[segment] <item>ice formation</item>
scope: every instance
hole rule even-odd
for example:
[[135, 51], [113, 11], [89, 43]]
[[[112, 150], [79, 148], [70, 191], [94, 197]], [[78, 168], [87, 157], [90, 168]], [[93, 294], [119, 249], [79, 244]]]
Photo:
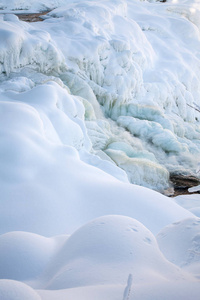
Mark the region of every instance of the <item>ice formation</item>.
[[[185, 1], [181, 5], [169, 0], [164, 4], [153, 1], [126, 1], [118, 0], [114, 2], [106, 0], [102, 1], [89, 1], [85, 3], [81, 1], [52, 1], [51, 7], [62, 6], [52, 11], [45, 16], [45, 21], [29, 25], [18, 21], [17, 17], [8, 14], [3, 17], [1, 24], [2, 32], [1, 37], [7, 36], [6, 43], [2, 42], [0, 51], [1, 55], [1, 72], [9, 73], [19, 67], [28, 66], [41, 72], [55, 75], [61, 79], [65, 85], [69, 87], [71, 93], [80, 97], [85, 109], [85, 117], [87, 130], [93, 145], [94, 154], [103, 151], [116, 164], [126, 172], [130, 182], [153, 188], [162, 191], [169, 187], [169, 172], [193, 173], [200, 157], [199, 142], [200, 132], [199, 125], [200, 117], [199, 113], [195, 108], [200, 95], [199, 72], [199, 55], [194, 50], [199, 48], [199, 28], [196, 16], [198, 12], [198, 4]], [[8, 5], [2, 1], [3, 8], [30, 9], [25, 1], [16, 1]], [[134, 148], [130, 155], [125, 152], [120, 147], [121, 143], [126, 143], [128, 147]], [[119, 148], [110, 150], [110, 145], [114, 142], [118, 142]], [[32, 1], [33, 9], [37, 10], [38, 1]], [[125, 131], [130, 131], [129, 140]], [[140, 140], [139, 150], [137, 140]]]
[[[69, 68], [66, 74], [61, 76], [65, 84], [69, 85], [72, 92], [90, 101], [94, 108], [95, 98], [100, 104], [107, 121], [110, 125], [110, 131], [104, 121], [99, 127], [99, 113], [96, 121], [92, 119], [93, 123], [87, 122], [88, 132], [93, 143], [95, 150], [103, 150], [109, 156], [108, 145], [112, 142], [126, 142], [128, 146], [134, 146], [134, 137], [140, 138], [142, 150], [148, 151], [156, 159], [152, 159], [144, 154], [138, 164], [138, 158], [122, 153], [122, 157], [115, 163], [119, 166], [132, 163], [133, 167], [133, 172], [124, 167], [131, 182], [161, 190], [167, 187], [168, 183], [169, 172], [194, 173], [197, 164], [200, 156], [199, 147], [199, 140], [200, 134], [199, 125], [200, 115], [195, 109], [195, 104], [198, 100], [200, 95], [199, 82], [199, 61], [198, 52], [194, 51], [199, 43], [199, 30], [196, 23], [185, 17], [185, 11], [192, 16], [197, 12], [190, 13], [191, 3], [185, 3], [181, 6], [180, 15], [174, 12], [177, 6], [170, 3], [164, 4], [135, 1], [118, 1], [114, 3], [110, 1], [89, 1], [86, 5], [79, 1], [57, 9], [48, 14], [46, 21], [41, 25], [45, 30], [49, 30], [60, 47], [65, 43], [66, 47], [63, 51]], [[143, 159], [148, 159], [146, 166], [151, 165], [155, 171], [154, 180], [141, 176], [135, 176], [135, 168], [138, 174], [143, 174]], [[117, 126], [123, 127], [130, 132], [133, 137], [131, 141], [126, 139], [123, 135], [123, 131], [118, 131]], [[57, 35], [58, 26], [62, 33]], [[81, 87], [77, 89], [78, 81]], [[119, 158], [119, 152], [114, 155]], [[67, 29], [67, 35], [63, 34]], [[110, 118], [115, 121], [111, 123]], [[123, 152], [123, 148], [118, 150]], [[159, 178], [163, 178], [161, 183]]]
[[[6, 91], [1, 93], [0, 116], [1, 138], [0, 142], [1, 197], [5, 200], [4, 207], [8, 214], [1, 213], [0, 223], [1, 233], [16, 230], [31, 231], [49, 236], [65, 232], [69, 233], [93, 218], [106, 214], [124, 214], [138, 219], [153, 231], [158, 232], [162, 227], [186, 217], [190, 218], [191, 214], [160, 194], [129, 184], [125, 173], [109, 161], [100, 159], [89, 152], [92, 146], [87, 134], [84, 119], [84, 109], [83, 105], [76, 96], [70, 95], [68, 90], [53, 81], [36, 86], [21, 93]], [[150, 217], [141, 214], [144, 208], [151, 207], [150, 202], [155, 204]], [[27, 217], [21, 220], [18, 210], [26, 211]], [[155, 214], [158, 222], [154, 223]], [[14, 210], [16, 201], [18, 209]], [[27, 81], [28, 86], [34, 84]], [[86, 207], [92, 207], [91, 211]], [[46, 211], [45, 216], [41, 212]]]
[[[105, 0], [101, 1], [67, 0], [14, 0], [10, 1], [0, 0], [0, 188], [1, 192], [0, 207], [0, 299], [7, 300], [77, 300], [108, 300], [197, 299], [200, 293], [199, 276], [199, 226], [200, 208], [198, 195], [181, 196], [174, 199], [168, 198], [157, 191], [168, 189], [170, 173], [194, 174], [199, 177], [200, 145], [200, 55], [200, 25], [199, 21], [200, 3], [196, 0], [175, 1]], [[36, 12], [52, 10], [43, 16], [44, 22], [27, 23], [19, 20], [17, 13]]]
[[51, 39], [50, 35], [45, 31], [37, 30], [25, 23], [19, 22], [17, 16], [7, 14], [1, 19], [0, 26], [0, 73], [6, 73], [7, 75], [18, 68], [28, 65], [37, 70], [46, 73], [57, 71], [65, 67], [64, 58], [62, 54]]
[[[200, 195], [196, 194], [192, 195], [183, 195], [175, 197], [174, 199], [176, 203], [188, 210], [198, 217], [200, 217]], [[199, 190], [199, 186], [197, 186], [196, 189]], [[194, 189], [195, 191], [195, 186]]]
[[37, 12], [51, 10], [61, 5], [66, 4], [67, 1], [65, 0], [40, 0], [42, 1], [34, 0], [28, 0], [30, 1], [22, 0], [9, 0], [9, 2], [4, 0], [1, 0], [0, 3], [0, 9], [6, 11], [19, 11], [17, 10], [24, 11], [32, 11]]
[[[174, 266], [166, 261], [159, 249], [155, 237], [142, 224], [135, 220], [124, 216], [107, 216], [96, 219], [82, 227], [72, 235], [63, 245], [51, 261], [41, 281], [44, 286], [48, 289], [56, 289], [73, 288], [79, 286], [103, 284], [114, 284], [122, 282], [127, 275], [127, 272], [131, 272], [134, 279], [134, 284], [139, 284], [140, 280], [136, 281], [141, 277], [146, 277], [145, 281], [152, 280], [154, 275], [157, 280], [161, 269], [164, 277], [169, 273], [174, 273], [174, 278], [178, 279], [180, 277], [179, 270]], [[151, 269], [152, 272], [144, 274], [142, 268]], [[113, 270], [117, 269], [121, 271], [114, 274]]]
[[[179, 263], [169, 256], [169, 252], [180, 261], [185, 258], [184, 248], [196, 251], [198, 244], [198, 230], [199, 218], [191, 218], [164, 228], [157, 237], [160, 249], [154, 235], [138, 221], [128, 217], [122, 216], [110, 215], [94, 219], [77, 230], [69, 237], [65, 235], [54, 237], [49, 239], [29, 233], [21, 232], [14, 232], [1, 236], [1, 247], [4, 251], [0, 251], [0, 258], [6, 271], [6, 263], [9, 267], [9, 271], [17, 279], [0, 279], [0, 292], [1, 298], [6, 300], [27, 299], [35, 300], [58, 299], [95, 299], [101, 299], [102, 296], [120, 300], [128, 294], [130, 299], [151, 299], [157, 296], [162, 297], [164, 291], [166, 299], [177, 299], [177, 294], [185, 300], [191, 296], [195, 298], [200, 290], [198, 276], [198, 270], [196, 262], [197, 256], [191, 259], [189, 252], [187, 260], [190, 265], [178, 267]], [[174, 243], [183, 228], [190, 226], [186, 242], [182, 233], [180, 244]], [[46, 264], [45, 270], [38, 275], [36, 271], [33, 277], [34, 266], [38, 268]], [[16, 252], [11, 251], [11, 245], [15, 242]], [[22, 274], [26, 275], [27, 280], [20, 282]], [[175, 248], [170, 252], [166, 250], [170, 247]], [[169, 262], [173, 259], [177, 264]], [[26, 266], [22, 262], [26, 260]], [[19, 265], [22, 273], [19, 272]], [[21, 246], [21, 251], [18, 251]]]

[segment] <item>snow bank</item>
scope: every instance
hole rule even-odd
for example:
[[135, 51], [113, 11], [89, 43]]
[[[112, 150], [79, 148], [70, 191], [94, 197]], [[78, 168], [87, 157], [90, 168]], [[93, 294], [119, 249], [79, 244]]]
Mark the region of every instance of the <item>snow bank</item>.
[[135, 284], [139, 283], [138, 277], [143, 277], [144, 280], [155, 281], [161, 276], [167, 276], [173, 273], [174, 280], [180, 278], [177, 268], [167, 262], [159, 251], [155, 238], [142, 224], [135, 220], [124, 216], [107, 216], [96, 219], [82, 227], [71, 236], [52, 260], [42, 280], [44, 286], [48, 289], [59, 289], [70, 288], [79, 286], [96, 285], [123, 283], [127, 279], [127, 275], [131, 273]]
[[186, 209], [190, 211], [195, 215], [198, 217], [200, 217], [200, 195], [198, 194], [195, 194], [191, 195], [184, 195], [178, 196], [174, 198], [175, 202]]
[[200, 245], [200, 237], [199, 233], [200, 229], [200, 218], [190, 218], [173, 224], [168, 226], [162, 230], [157, 236], [157, 240], [160, 248], [163, 253], [168, 260], [186, 270], [195, 274], [199, 279], [200, 275], [199, 269], [200, 265], [200, 251], [199, 253]]
[[33, 300], [41, 300], [40, 296], [37, 293], [37, 292], [27, 285], [21, 282], [12, 280], [0, 280], [0, 298], [4, 300], [28, 300], [26, 299]]
[[31, 25], [20, 21], [13, 15], [0, 15], [0, 180], [1, 198], [0, 221], [0, 298], [4, 300], [18, 299], [43, 300], [81, 299], [148, 300], [156, 299], [177, 300], [197, 299], [200, 293], [199, 276], [199, 219], [194, 216], [199, 214], [199, 198], [170, 199], [152, 190], [132, 184], [127, 181], [160, 190], [168, 188], [169, 172], [194, 172], [200, 156], [200, 115], [196, 109], [199, 105], [200, 93], [199, 28], [198, 22], [199, 8], [194, 1], [175, 2], [106, 0], [102, 1], [15, 1], [0, 1], [0, 7], [8, 9], [43, 10], [67, 4], [46, 15], [44, 22], [37, 22]]
[[22, 232], [10, 232], [0, 236], [0, 263], [1, 267], [0, 272], [0, 279], [12, 279], [21, 281], [25, 280], [29, 280], [38, 276], [42, 272], [46, 265], [50, 260], [54, 253], [57, 245], [53, 239], [49, 239], [35, 234]]

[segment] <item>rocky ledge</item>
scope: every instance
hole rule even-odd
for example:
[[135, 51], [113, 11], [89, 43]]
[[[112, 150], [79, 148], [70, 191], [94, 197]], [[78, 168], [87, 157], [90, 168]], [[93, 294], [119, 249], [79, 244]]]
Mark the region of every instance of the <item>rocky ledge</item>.
[[[180, 195], [189, 194], [193, 194], [188, 191], [188, 189], [193, 187], [200, 185], [200, 179], [194, 176], [190, 175], [184, 175], [171, 173], [170, 176], [170, 180], [174, 189], [174, 194], [170, 196], [174, 197]], [[200, 193], [200, 191], [197, 191], [193, 193]]]

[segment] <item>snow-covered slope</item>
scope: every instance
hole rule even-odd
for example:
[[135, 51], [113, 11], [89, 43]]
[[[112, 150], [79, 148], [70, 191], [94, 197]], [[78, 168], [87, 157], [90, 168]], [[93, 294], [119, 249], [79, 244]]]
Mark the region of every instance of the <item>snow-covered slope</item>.
[[[0, 299], [7, 300], [60, 300], [65, 299], [82, 300], [105, 299], [114, 300], [197, 299], [200, 293], [199, 270], [199, 197], [168, 198], [154, 190], [163, 191], [169, 187], [169, 173], [194, 174], [200, 158], [200, 29], [199, 21], [200, 11], [200, 1], [141, 1], [137, 0], [69, 1], [65, 0], [39, 1], [14, 0], [9, 2], [1, 0], [0, 31], [0, 235]], [[50, 10], [43, 22], [29, 23], [20, 21], [17, 16], [12, 14], [16, 9], [17, 13]]]

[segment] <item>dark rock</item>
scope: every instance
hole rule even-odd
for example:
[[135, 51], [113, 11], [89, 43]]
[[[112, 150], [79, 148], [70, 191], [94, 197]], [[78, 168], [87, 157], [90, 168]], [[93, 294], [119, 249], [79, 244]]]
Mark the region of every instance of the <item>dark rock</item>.
[[46, 12], [34, 13], [28, 13], [16, 14], [20, 20], [27, 22], [34, 22], [43, 21], [43, 20], [42, 16], [46, 15], [49, 11], [44, 11]]
[[[177, 174], [171, 173], [170, 176], [170, 180], [174, 189], [174, 193], [173, 197], [178, 195], [187, 194], [192, 194], [188, 192], [188, 188], [195, 187], [193, 186], [198, 186], [200, 183], [200, 179], [192, 175], [187, 175]], [[200, 193], [199, 190], [198, 192], [194, 192], [196, 193]]]

